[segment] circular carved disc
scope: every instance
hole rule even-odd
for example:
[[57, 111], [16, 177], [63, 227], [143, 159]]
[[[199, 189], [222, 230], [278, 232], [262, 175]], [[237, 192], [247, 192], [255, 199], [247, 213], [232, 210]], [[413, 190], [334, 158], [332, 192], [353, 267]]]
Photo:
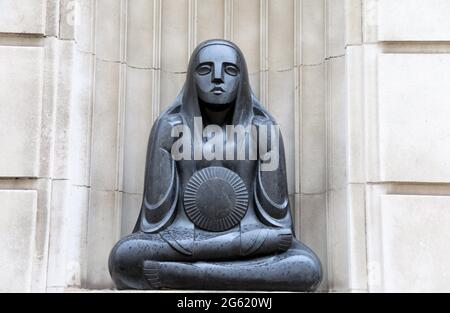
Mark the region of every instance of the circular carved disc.
[[248, 191], [242, 179], [235, 173], [228, 169], [220, 167], [209, 167], [195, 173], [190, 179], [184, 191], [184, 206], [186, 213], [194, 224], [203, 229], [211, 231], [224, 231], [233, 227], [239, 223], [244, 216], [248, 207]]

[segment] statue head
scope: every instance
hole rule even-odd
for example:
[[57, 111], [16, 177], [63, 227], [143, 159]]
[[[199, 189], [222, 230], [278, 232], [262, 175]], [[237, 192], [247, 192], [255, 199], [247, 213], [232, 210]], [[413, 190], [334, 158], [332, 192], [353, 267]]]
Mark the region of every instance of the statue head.
[[240, 80], [241, 62], [237, 51], [229, 45], [217, 44], [208, 45], [199, 50], [195, 60], [195, 83], [199, 99], [210, 109], [215, 110], [222, 110], [227, 108], [235, 102], [237, 96]]
[[187, 70], [186, 81], [183, 88], [180, 93], [175, 102], [181, 105], [182, 116], [191, 129], [193, 126], [194, 117], [202, 116], [202, 109], [206, 107], [209, 111], [218, 112], [230, 109], [233, 125], [249, 125], [253, 117], [253, 94], [250, 85], [247, 67], [244, 56], [240, 49], [233, 43], [229, 41], [220, 39], [212, 39], [200, 43], [192, 53]]

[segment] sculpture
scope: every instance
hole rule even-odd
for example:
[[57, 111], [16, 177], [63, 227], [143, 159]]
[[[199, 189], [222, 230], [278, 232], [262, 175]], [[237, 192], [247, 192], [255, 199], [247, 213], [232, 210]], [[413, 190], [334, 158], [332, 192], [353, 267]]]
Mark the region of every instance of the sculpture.
[[[207, 145], [208, 138], [197, 138], [195, 117], [206, 125], [213, 125], [224, 130], [229, 125], [251, 126], [257, 131], [277, 124], [251, 92], [246, 64], [242, 52], [235, 44], [224, 40], [210, 40], [200, 44], [194, 51], [190, 60], [185, 85], [174, 103], [155, 122], [149, 139], [142, 208], [133, 233], [120, 240], [112, 250], [109, 260], [110, 273], [118, 289], [179, 289], [313, 291], [318, 287], [322, 277], [320, 261], [312, 251], [294, 237], [288, 197], [283, 143], [280, 135], [278, 149], [271, 145], [268, 149], [279, 161], [276, 169], [263, 171], [262, 167], [266, 161], [264, 156], [236, 160], [219, 157], [211, 160], [203, 155], [197, 156], [195, 149]], [[261, 139], [250, 132], [241, 143], [228, 136], [222, 137], [233, 157], [241, 151], [248, 151], [250, 143]], [[178, 159], [173, 154], [174, 143], [181, 137], [174, 137], [174, 129], [182, 125], [194, 133], [192, 137], [186, 135], [182, 153], [188, 158]], [[257, 142], [258, 147], [264, 143]]]

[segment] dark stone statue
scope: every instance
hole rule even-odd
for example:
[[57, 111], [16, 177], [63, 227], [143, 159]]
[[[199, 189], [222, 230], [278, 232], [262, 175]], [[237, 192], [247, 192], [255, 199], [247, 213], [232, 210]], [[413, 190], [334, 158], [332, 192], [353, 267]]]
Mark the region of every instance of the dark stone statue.
[[[251, 91], [247, 68], [242, 52], [235, 44], [224, 40], [212, 40], [201, 43], [195, 50], [190, 60], [185, 85], [176, 100], [157, 120], [153, 126], [148, 145], [144, 192], [141, 210], [133, 233], [120, 240], [112, 250], [109, 260], [109, 270], [118, 289], [174, 289], [314, 291], [322, 280], [321, 262], [310, 249], [296, 239], [294, 235], [288, 196], [284, 150], [281, 135], [275, 145], [271, 140], [275, 138], [272, 132], [267, 131], [270, 145], [261, 141], [259, 132], [277, 124], [274, 118], [263, 108]], [[226, 135], [216, 142], [223, 142], [226, 148], [213, 159], [200, 153], [207, 146], [211, 136], [203, 136], [203, 126], [215, 125], [215, 132], [222, 130]], [[225, 131], [231, 125], [254, 130], [245, 134], [244, 140], [236, 140]], [[250, 158], [251, 145], [256, 143], [257, 148], [266, 147], [265, 154]], [[181, 153], [183, 158], [174, 156], [173, 149], [175, 142], [184, 138]], [[267, 155], [279, 161], [274, 169], [263, 170], [263, 166], [268, 162]], [[184, 132], [182, 136], [174, 136], [174, 130], [181, 126], [191, 131], [192, 136]], [[246, 152], [243, 158], [235, 157], [242, 151]], [[200, 131], [196, 125], [198, 119], [202, 124]], [[223, 155], [231, 151], [228, 158]]]

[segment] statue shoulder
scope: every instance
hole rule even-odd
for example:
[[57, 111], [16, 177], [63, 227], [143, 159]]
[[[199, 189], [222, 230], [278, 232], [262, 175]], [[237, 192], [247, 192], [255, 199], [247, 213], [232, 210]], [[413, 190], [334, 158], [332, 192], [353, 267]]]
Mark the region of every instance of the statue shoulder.
[[162, 113], [155, 121], [152, 128], [152, 132], [151, 136], [158, 142], [161, 147], [169, 149], [172, 146], [174, 139], [172, 136], [172, 131], [175, 127], [183, 124], [183, 120], [182, 117], [177, 110], [172, 107]]
[[175, 127], [175, 126], [183, 124], [183, 120], [180, 113], [180, 105], [176, 105], [169, 108], [160, 114], [160, 115], [156, 120], [153, 127], [157, 127], [159, 129], [163, 129]]
[[277, 125], [277, 122], [269, 112], [261, 107], [258, 106], [253, 108], [253, 123], [256, 127], [263, 126], [270, 126]]
[[[280, 131], [279, 126], [273, 116], [261, 107], [254, 107], [254, 114], [252, 123], [255, 127], [258, 133], [259, 134], [266, 134], [262, 137], [266, 139], [268, 144], [274, 139], [280, 138], [281, 140], [281, 135]], [[261, 138], [260, 136], [258, 136], [258, 143]], [[278, 137], [272, 137], [276, 135]]]

